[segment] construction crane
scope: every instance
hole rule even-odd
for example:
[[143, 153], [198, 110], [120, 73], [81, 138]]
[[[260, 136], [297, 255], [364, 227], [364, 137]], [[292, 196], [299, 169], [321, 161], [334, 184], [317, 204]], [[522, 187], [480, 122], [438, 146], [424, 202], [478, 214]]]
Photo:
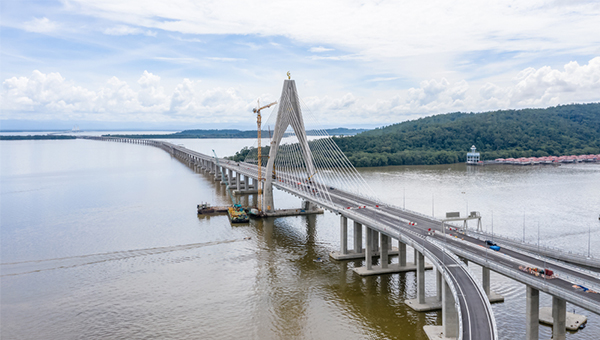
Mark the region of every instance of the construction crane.
[[262, 107], [261, 108], [259, 100], [257, 100], [257, 108], [253, 108], [253, 112], [257, 114], [257, 119], [258, 135], [257, 133], [258, 141], [258, 197], [257, 208], [259, 212], [262, 212], [262, 189], [263, 185], [262, 178], [262, 165], [261, 142], [261, 115], [260, 110], [270, 107], [278, 103], [276, 101], [272, 103]]

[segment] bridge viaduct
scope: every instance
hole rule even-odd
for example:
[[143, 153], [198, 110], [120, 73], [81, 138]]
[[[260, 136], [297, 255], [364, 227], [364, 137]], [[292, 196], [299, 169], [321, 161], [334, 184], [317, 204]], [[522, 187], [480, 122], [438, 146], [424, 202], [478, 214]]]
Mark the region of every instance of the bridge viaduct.
[[[340, 250], [332, 252], [332, 257], [342, 259], [365, 258], [365, 267], [354, 269], [361, 275], [376, 275], [414, 270], [417, 277], [417, 298], [406, 302], [414, 304], [417, 310], [442, 310], [443, 334], [448, 338], [471, 339], [498, 339], [494, 318], [488, 299], [494, 297], [490, 287], [490, 270], [525, 284], [527, 288], [526, 339], [538, 339], [539, 319], [539, 291], [552, 295], [553, 339], [564, 339], [566, 335], [566, 301], [600, 315], [600, 295], [573, 288], [574, 281], [589, 287], [600, 287], [600, 276], [595, 272], [562, 262], [540, 257], [529, 249], [523, 250], [515, 244], [498, 252], [489, 249], [479, 235], [443, 230], [441, 220], [346, 192], [339, 187], [329, 192], [332, 204], [315, 203], [340, 216]], [[140, 144], [158, 147], [168, 152], [189, 166], [214, 175], [215, 180], [220, 181], [222, 172], [238, 191], [253, 193], [257, 182], [257, 165], [220, 159], [218, 165], [213, 157], [163, 141], [110, 137], [82, 137], [89, 139]], [[437, 296], [425, 297], [425, 259], [434, 264], [436, 271]], [[274, 181], [273, 186], [307, 201], [314, 199], [308, 189], [285, 182]], [[547, 279], [521, 271], [518, 266], [551, 267], [559, 278]], [[465, 261], [472, 261], [482, 267], [482, 283], [478, 281], [465, 265]], [[398, 264], [390, 265], [388, 259], [392, 251], [392, 238], [398, 242]], [[406, 245], [415, 249], [415, 265], [408, 264], [406, 260]], [[349, 219], [354, 222], [351, 226], [354, 241], [351, 249], [348, 245], [348, 231]], [[600, 267], [593, 259], [581, 256], [581, 262]], [[375, 256], [381, 257], [379, 267], [372, 264]]]
[[[442, 332], [446, 338], [482, 340], [498, 338], [495, 320], [489, 301], [499, 297], [490, 290], [490, 270], [526, 284], [526, 340], [538, 340], [539, 314], [539, 291], [552, 295], [553, 339], [566, 339], [566, 301], [600, 315], [600, 295], [572, 287], [574, 282], [589, 287], [600, 287], [600, 274], [562, 262], [545, 260], [530, 249], [525, 250], [517, 242], [499, 251], [491, 251], [480, 235], [448, 230], [440, 220], [382, 202], [357, 190], [350, 190], [345, 185], [331, 186], [321, 174], [311, 181], [317, 167], [312, 163], [329, 157], [312, 156], [306, 135], [294, 80], [285, 80], [268, 162], [261, 172], [267, 174], [265, 192], [263, 211], [272, 216], [276, 215], [272, 194], [272, 186], [300, 198], [314, 207], [319, 206], [340, 216], [340, 250], [332, 252], [331, 256], [336, 259], [365, 258], [365, 266], [354, 270], [360, 275], [376, 275], [415, 270], [417, 279], [417, 298], [405, 302], [418, 311], [442, 309], [442, 326], [424, 326], [429, 337]], [[83, 136], [87, 139], [142, 144], [161, 148], [189, 166], [213, 174], [218, 182], [226, 177], [239, 193], [255, 193], [258, 186], [258, 168], [256, 164], [219, 159], [163, 141], [113, 137], [95, 137]], [[303, 164], [304, 168], [298, 172], [293, 164], [278, 170], [275, 179], [271, 177], [280, 141], [289, 126], [295, 130], [299, 146], [297, 159], [288, 163]], [[425, 297], [425, 258], [436, 268], [437, 296]], [[550, 279], [524, 272], [519, 266], [540, 267], [551, 267], [559, 277]], [[477, 280], [466, 265], [467, 260], [482, 266], [482, 283]], [[346, 169], [340, 171], [341, 183], [351, 184], [357, 178]], [[597, 261], [573, 255], [570, 260], [599, 268]], [[406, 245], [415, 250], [415, 264], [406, 264]], [[348, 220], [352, 220], [353, 248], [348, 247]], [[392, 253], [400, 256], [397, 264], [389, 264], [389, 257]], [[331, 172], [332, 165], [321, 166], [322, 173]], [[380, 266], [373, 266], [374, 256], [380, 257]], [[398, 248], [392, 252], [392, 240], [397, 240]]]

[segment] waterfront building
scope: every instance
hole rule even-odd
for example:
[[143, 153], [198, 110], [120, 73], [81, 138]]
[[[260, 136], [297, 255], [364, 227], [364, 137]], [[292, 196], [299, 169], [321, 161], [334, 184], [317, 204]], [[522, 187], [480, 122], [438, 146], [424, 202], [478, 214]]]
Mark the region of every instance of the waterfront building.
[[476, 152], [476, 148], [474, 145], [471, 147], [471, 151], [467, 153], [467, 158], [466, 163], [476, 165], [480, 163], [480, 153], [478, 152]]

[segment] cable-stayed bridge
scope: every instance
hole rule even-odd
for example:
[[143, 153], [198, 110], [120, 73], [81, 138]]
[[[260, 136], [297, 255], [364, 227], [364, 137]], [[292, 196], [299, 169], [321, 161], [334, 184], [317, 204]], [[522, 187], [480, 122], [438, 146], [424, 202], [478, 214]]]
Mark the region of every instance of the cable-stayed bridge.
[[[576, 266], [543, 258], [531, 251], [521, 250], [517, 243], [500, 251], [492, 251], [486, 246], [482, 235], [462, 233], [447, 230], [441, 220], [426, 216], [380, 201], [330, 137], [325, 134], [311, 140], [306, 136], [304, 119], [294, 80], [285, 80], [277, 111], [276, 121], [266, 163], [261, 169], [263, 176], [259, 179], [257, 153], [249, 153], [243, 163], [220, 158], [218, 162], [212, 157], [168, 142], [111, 137], [83, 137], [92, 139], [152, 145], [163, 149], [189, 165], [214, 174], [216, 180], [221, 180], [222, 173], [239, 193], [254, 192], [262, 185], [263, 192], [261, 211], [268, 216], [278, 216], [273, 197], [273, 188], [287, 192], [307, 202], [309, 210], [319, 207], [340, 215], [340, 250], [333, 253], [332, 257], [340, 259], [365, 258], [365, 267], [354, 270], [361, 275], [376, 275], [415, 270], [417, 279], [417, 298], [406, 302], [417, 310], [442, 310], [442, 329], [425, 329], [430, 334], [442, 332], [446, 338], [471, 339], [498, 339], [498, 334], [490, 301], [499, 298], [490, 289], [490, 269], [527, 285], [526, 339], [538, 339], [539, 315], [539, 290], [554, 296], [552, 314], [554, 339], [564, 339], [566, 326], [566, 301], [600, 315], [600, 294], [581, 288], [574, 288], [574, 282], [593, 291], [600, 291], [600, 275]], [[425, 293], [425, 259], [436, 268], [437, 296], [427, 297]], [[523, 271], [524, 267], [552, 268], [557, 275], [550, 277]], [[482, 283], [466, 267], [466, 261], [474, 262], [483, 267]], [[415, 264], [406, 264], [406, 245], [415, 249]], [[354, 222], [351, 227], [353, 246], [350, 250], [348, 246], [348, 219]], [[574, 257], [590, 267], [599, 265], [594, 259]], [[392, 253], [400, 256], [397, 264], [390, 264], [388, 258]], [[373, 266], [374, 256], [380, 257], [380, 266]], [[398, 244], [397, 250], [392, 249], [392, 239]]]

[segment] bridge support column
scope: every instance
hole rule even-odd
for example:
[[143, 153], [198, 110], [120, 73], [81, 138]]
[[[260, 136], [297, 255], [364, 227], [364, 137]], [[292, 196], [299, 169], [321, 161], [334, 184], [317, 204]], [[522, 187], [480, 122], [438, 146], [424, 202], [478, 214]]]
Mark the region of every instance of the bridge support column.
[[455, 300], [449, 287], [448, 283], [444, 281], [442, 296], [442, 315], [443, 333], [446, 338], [457, 338], [459, 329], [458, 322], [458, 314], [455, 305]]
[[389, 260], [388, 254], [388, 250], [391, 242], [391, 237], [390, 239], [387, 235], [381, 234], [381, 245], [380, 256], [381, 268], [383, 269], [387, 269]]
[[505, 298], [501, 295], [491, 290], [490, 285], [490, 269], [485, 267], [482, 267], [482, 285], [490, 303], [503, 302]]
[[347, 238], [347, 224], [348, 220], [347, 217], [343, 216], [340, 215], [340, 250], [341, 254], [345, 255], [348, 254]]
[[241, 175], [240, 173], [236, 171], [236, 184], [237, 190], [241, 190], [242, 189], [241, 184]]
[[416, 266], [418, 264], [417, 261], [418, 255], [418, 251], [416, 249], [412, 249], [414, 250], [414, 265]]
[[490, 269], [485, 267], [482, 267], [482, 282], [483, 288], [487, 296], [489, 297], [491, 292], [490, 289]]
[[566, 300], [553, 296], [552, 299], [552, 316], [553, 320], [552, 339], [555, 340], [565, 340], [566, 336]]
[[[374, 245], [373, 238], [380, 234], [381, 239], [381, 243], [379, 252], [375, 252], [371, 250], [372, 257], [380, 256], [382, 264], [370, 267], [372, 268], [362, 267], [352, 269], [358, 274], [362, 276], [387, 274], [398, 273], [417, 270], [417, 265], [406, 265], [406, 245], [399, 241], [399, 251], [392, 250], [392, 239], [388, 236], [367, 228], [367, 238], [370, 233], [372, 237], [367, 242], [367, 247]], [[427, 304], [423, 305], [418, 304], [418, 299], [404, 301], [417, 311], [424, 310], [429, 310], [440, 309], [439, 303], [432, 308], [427, 298], [426, 300]], [[389, 264], [389, 257], [398, 254], [399, 254], [401, 258], [398, 264]], [[333, 251], [330, 255], [333, 259], [338, 259], [342, 257], [339, 253], [335, 254]], [[430, 264], [424, 264], [424, 269], [431, 269], [434, 267]], [[354, 254], [349, 254], [347, 258], [352, 258]]]
[[244, 176], [244, 190], [249, 190], [249, 185], [250, 187], [249, 181], [249, 177], [245, 175]]
[[425, 304], [425, 263], [425, 259], [422, 253], [418, 253], [417, 258], [417, 269], [416, 273], [417, 279], [417, 296], [419, 304]]
[[[426, 297], [425, 286], [425, 272], [426, 266], [425, 259], [424, 255], [417, 251], [416, 258], [416, 263], [417, 295], [416, 299], [405, 300], [405, 302], [408, 306], [417, 311], [422, 312], [430, 311], [434, 310], [438, 310], [442, 308], [442, 302], [438, 300], [438, 296]], [[429, 264], [427, 269], [433, 268]]]
[[443, 285], [442, 287], [443, 282], [442, 275], [439, 269], [436, 269], [436, 279], [437, 297], [438, 301], [442, 301], [443, 295], [442, 291], [443, 289]]
[[526, 287], [526, 340], [539, 340], [539, 290], [538, 290], [528, 285]]
[[406, 267], [407, 262], [406, 261], [406, 244], [402, 242], [399, 239], [398, 253], [399, 251], [399, 266], [402, 267]]
[[371, 228], [367, 227], [366, 228], [366, 235], [365, 254], [366, 270], [372, 270], [372, 256], [373, 248], [372, 250], [373, 242], [373, 236], [374, 232]]
[[[362, 225], [354, 221], [354, 241], [352, 249], [348, 249], [348, 219], [344, 216], [340, 216], [340, 250], [334, 250], [329, 254], [332, 259], [337, 260], [353, 260], [365, 258], [365, 249], [363, 249], [362, 232]], [[373, 266], [373, 270], [366, 270], [366, 267], [353, 268], [359, 275], [374, 275], [395, 273], [405, 271], [415, 270], [415, 267], [404, 267], [400, 270], [398, 265], [394, 264], [392, 268], [381, 268], [381, 266]], [[366, 228], [367, 235], [371, 234], [369, 243], [371, 257], [376, 257], [383, 256], [382, 252], [376, 249], [380, 249], [379, 242], [379, 232], [371, 228]], [[394, 256], [398, 254], [396, 250], [391, 247], [392, 241], [388, 236], [387, 241], [387, 257]]]
[[378, 252], [379, 250], [379, 232], [373, 229], [371, 229], [372, 235], [372, 248], [371, 246], [372, 252]]
[[358, 223], [359, 222], [354, 222], [354, 249], [355, 253], [362, 253], [363, 250], [362, 245], [362, 224]]
[[[225, 168], [221, 166], [219, 166], [217, 167], [217, 171], [215, 174], [217, 182], [218, 181], [222, 181], [224, 180], [224, 176], [226, 176], [225, 172]], [[220, 184], [224, 184], [223, 182]]]

